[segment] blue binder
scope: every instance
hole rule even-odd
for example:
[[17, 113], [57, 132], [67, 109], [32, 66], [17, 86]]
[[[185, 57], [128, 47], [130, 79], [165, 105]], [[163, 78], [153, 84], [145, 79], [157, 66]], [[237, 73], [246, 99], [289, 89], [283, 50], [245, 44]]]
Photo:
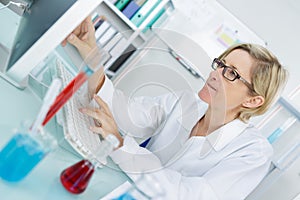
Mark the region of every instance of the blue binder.
[[123, 10], [124, 7], [128, 4], [130, 0], [119, 0], [115, 5], [119, 10]]
[[140, 7], [135, 1], [131, 1], [123, 10], [124, 11], [122, 11], [125, 16], [129, 19], [138, 11]]

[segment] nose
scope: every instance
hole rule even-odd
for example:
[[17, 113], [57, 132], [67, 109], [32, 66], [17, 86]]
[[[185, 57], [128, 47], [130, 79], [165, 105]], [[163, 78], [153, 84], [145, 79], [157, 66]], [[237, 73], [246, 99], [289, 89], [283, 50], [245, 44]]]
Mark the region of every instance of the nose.
[[214, 70], [210, 72], [209, 76], [209, 80], [211, 80], [216, 81], [217, 79], [218, 76], [219, 78], [218, 74], [219, 74], [217, 70]]
[[213, 80], [220, 80], [222, 76], [222, 68], [217, 68], [216, 70], [212, 70], [210, 73], [210, 76], [209, 77]]

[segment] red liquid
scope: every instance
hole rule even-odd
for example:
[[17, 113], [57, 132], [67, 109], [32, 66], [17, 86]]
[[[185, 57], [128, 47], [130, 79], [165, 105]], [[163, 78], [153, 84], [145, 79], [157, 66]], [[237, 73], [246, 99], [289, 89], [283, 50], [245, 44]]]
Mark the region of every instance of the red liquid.
[[51, 107], [50, 108], [42, 124], [42, 126], [46, 125], [47, 123], [57, 112], [72, 96], [81, 86], [87, 79], [88, 77], [84, 72], [80, 72], [61, 92], [57, 97], [55, 101]]
[[86, 189], [89, 182], [92, 176], [94, 171], [94, 167], [90, 161], [86, 160], [81, 160], [81, 161], [69, 167], [62, 172], [60, 178], [62, 185], [70, 192], [76, 194], [82, 193]]

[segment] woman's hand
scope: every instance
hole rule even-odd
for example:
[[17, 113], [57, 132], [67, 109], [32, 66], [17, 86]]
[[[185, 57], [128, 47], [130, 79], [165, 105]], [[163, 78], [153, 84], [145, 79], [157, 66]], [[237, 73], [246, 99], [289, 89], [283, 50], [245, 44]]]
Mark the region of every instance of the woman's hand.
[[123, 145], [123, 139], [120, 134], [116, 123], [110, 110], [108, 106], [99, 96], [95, 95], [94, 94], [94, 99], [97, 103], [99, 106], [99, 108], [94, 108], [90, 109], [86, 108], [80, 109], [81, 112], [93, 118], [98, 126], [90, 127], [90, 130], [96, 133], [100, 134], [105, 138], [107, 135], [112, 134], [116, 136], [120, 142], [119, 148]]
[[[98, 68], [102, 58], [104, 56], [98, 48], [96, 42], [95, 33], [95, 29], [92, 21], [91, 16], [89, 16], [74, 30], [73, 31], [60, 45], [65, 46], [68, 42], [72, 45], [76, 47], [85, 63], [89, 65], [92, 69], [96, 69]], [[104, 81], [104, 71], [102, 66], [99, 70], [95, 71], [93, 75], [89, 78], [89, 83], [88, 90], [90, 97], [91, 97], [100, 90], [101, 87]]]
[[65, 46], [68, 42], [76, 47], [84, 60], [88, 58], [92, 52], [97, 50], [96, 40], [95, 35], [95, 29], [92, 21], [91, 16], [89, 16], [77, 27], [76, 28], [60, 45]]

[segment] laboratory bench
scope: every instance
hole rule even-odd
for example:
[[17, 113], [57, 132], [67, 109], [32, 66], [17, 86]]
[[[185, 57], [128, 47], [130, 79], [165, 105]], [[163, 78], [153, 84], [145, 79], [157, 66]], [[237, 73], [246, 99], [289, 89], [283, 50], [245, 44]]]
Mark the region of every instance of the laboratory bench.
[[[0, 178], [0, 200], [14, 200], [18, 199], [29, 200], [41, 199], [45, 200], [62, 199], [66, 200], [71, 199], [99, 199], [127, 180], [127, 178], [125, 174], [119, 170], [119, 168], [109, 161], [107, 166], [102, 168], [97, 168], [92, 177], [87, 188], [82, 194], [76, 195], [72, 194], [65, 190], [60, 181], [60, 173], [66, 168], [74, 164], [83, 158], [77, 155], [69, 149], [63, 141], [63, 132], [61, 127], [57, 125], [54, 117], [45, 127], [46, 131], [53, 135], [57, 139], [58, 143], [57, 148], [46, 156], [24, 179], [19, 182], [14, 183], [5, 181]], [[41, 102], [30, 89], [20, 90], [10, 84], [2, 79], [0, 79], [1, 102], [0, 133], [1, 131], [0, 142], [1, 148], [8, 142], [22, 121], [27, 120], [33, 120], [37, 114], [41, 105]]]

